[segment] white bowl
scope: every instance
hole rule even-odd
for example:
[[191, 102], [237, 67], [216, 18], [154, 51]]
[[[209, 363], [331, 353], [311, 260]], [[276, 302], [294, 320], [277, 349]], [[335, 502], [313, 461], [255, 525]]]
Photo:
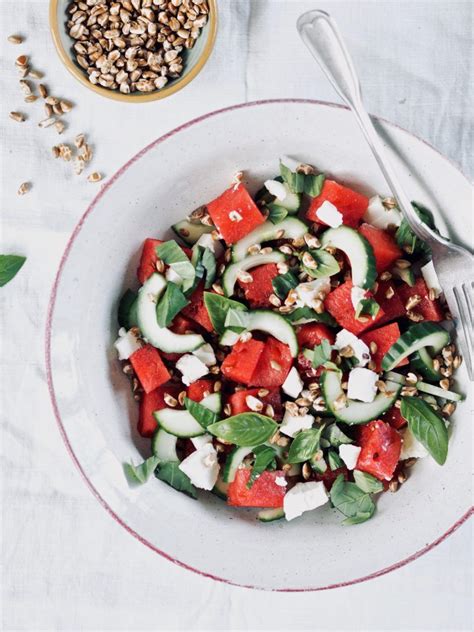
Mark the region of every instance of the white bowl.
[[[252, 103], [229, 108], [198, 118], [156, 140], [129, 161], [102, 189], [78, 224], [65, 251], [52, 293], [47, 328], [47, 363], [49, 384], [58, 424], [70, 454], [96, 497], [115, 519], [143, 543], [170, 560], [206, 576], [243, 586], [280, 590], [314, 590], [349, 584], [383, 574], [421, 555], [454, 531], [470, 515], [471, 409], [469, 400], [460, 405], [454, 419], [447, 464], [441, 468], [429, 457], [416, 465], [409, 480], [396, 494], [383, 494], [373, 520], [359, 526], [342, 527], [340, 514], [327, 506], [290, 523], [259, 524], [252, 510], [229, 508], [213, 494], [202, 494], [197, 503], [155, 479], [142, 487], [131, 489], [124, 476], [121, 463], [147, 454], [148, 445], [135, 431], [137, 409], [111, 346], [117, 332], [116, 303], [124, 288], [134, 285], [139, 250], [145, 237], [159, 237], [169, 232], [169, 225], [220, 193], [228, 184], [234, 172], [244, 169], [254, 190], [258, 183], [276, 173], [279, 155], [287, 154], [301, 159], [368, 194], [390, 193], [353, 119], [344, 107], [311, 101], [285, 100]], [[469, 234], [472, 187], [455, 166], [427, 144], [388, 122], [378, 121], [402, 180], [411, 197], [435, 211], [440, 228], [458, 240]], [[468, 380], [462, 368], [458, 385], [468, 394]]]

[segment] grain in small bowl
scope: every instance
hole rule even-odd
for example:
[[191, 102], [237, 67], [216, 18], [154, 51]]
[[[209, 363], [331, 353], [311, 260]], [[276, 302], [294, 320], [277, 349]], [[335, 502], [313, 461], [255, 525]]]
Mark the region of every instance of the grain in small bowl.
[[197, 76], [209, 57], [215, 41], [217, 26], [217, 8], [215, 0], [50, 0], [50, 26], [55, 45], [61, 59], [67, 68], [81, 83], [102, 96], [125, 102], [145, 102], [164, 98], [181, 89]]

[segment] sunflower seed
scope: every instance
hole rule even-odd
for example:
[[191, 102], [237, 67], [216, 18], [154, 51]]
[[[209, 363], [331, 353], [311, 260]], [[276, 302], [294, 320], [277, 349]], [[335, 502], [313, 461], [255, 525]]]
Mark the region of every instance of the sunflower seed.
[[29, 182], [25, 182], [21, 184], [17, 192], [17, 194], [21, 196], [25, 194], [30, 190], [31, 186]]
[[102, 178], [103, 176], [98, 172], [92, 172], [87, 178], [88, 181], [94, 183], [98, 182], [103, 179]]
[[13, 120], [17, 122], [23, 122], [25, 121], [25, 117], [22, 113], [18, 112], [10, 112], [9, 117]]
[[7, 38], [10, 43], [17, 45], [22, 43], [23, 42], [23, 38], [21, 36], [17, 35], [11, 35]]

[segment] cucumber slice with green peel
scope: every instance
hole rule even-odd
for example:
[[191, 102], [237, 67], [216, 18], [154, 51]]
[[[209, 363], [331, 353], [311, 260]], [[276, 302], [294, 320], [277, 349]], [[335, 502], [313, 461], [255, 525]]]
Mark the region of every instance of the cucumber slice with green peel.
[[313, 455], [309, 462], [312, 469], [316, 472], [320, 474], [324, 474], [327, 470], [328, 465], [324, 458], [315, 459]]
[[275, 198], [274, 201], [267, 204], [267, 207], [271, 210], [275, 208], [282, 208], [288, 211], [289, 214], [296, 214], [300, 208], [301, 202], [301, 194], [291, 192], [287, 184], [284, 181], [283, 184], [287, 193], [285, 198], [282, 200]]
[[259, 254], [247, 256], [241, 260], [228, 266], [225, 271], [222, 280], [222, 285], [226, 296], [230, 297], [234, 294], [234, 290], [238, 277], [239, 272], [243, 271], [247, 271], [258, 266], [273, 263], [280, 263], [285, 261], [285, 255], [278, 251], [274, 251], [267, 254]]
[[298, 346], [297, 337], [294, 329], [290, 323], [282, 316], [269, 310], [257, 310], [245, 312], [242, 311], [236, 312], [229, 310], [226, 320], [225, 327], [241, 326], [243, 330], [248, 331], [259, 330], [269, 334], [281, 342], [289, 346], [292, 357], [298, 356]]
[[412, 325], [389, 349], [386, 353], [382, 361], [382, 370], [389, 371], [396, 367], [403, 359], [423, 348], [427, 348], [431, 355], [437, 355], [450, 341], [450, 334], [440, 325], [433, 322], [425, 322]]
[[188, 220], [183, 220], [171, 226], [173, 230], [179, 238], [183, 240], [188, 245], [194, 245], [203, 234], [211, 233], [215, 228], [214, 226], [210, 226], [195, 222], [191, 222]]
[[158, 428], [153, 435], [151, 446], [153, 454], [162, 461], [179, 461], [179, 459], [176, 450], [177, 440], [177, 436], [168, 433], [162, 428]]
[[241, 260], [248, 256], [248, 250], [251, 246], [280, 238], [285, 239], [294, 239], [301, 238], [308, 230], [307, 225], [302, 221], [294, 217], [289, 217], [275, 225], [270, 221], [266, 221], [240, 240], [235, 243], [232, 250], [232, 260], [236, 262]]
[[403, 385], [406, 383], [406, 379], [404, 375], [391, 371], [389, 371], [383, 375], [383, 379], [388, 381], [395, 382], [398, 384]]
[[257, 519], [261, 522], [267, 523], [276, 521], [281, 519], [285, 517], [285, 513], [283, 507], [279, 508], [272, 508], [260, 510], [257, 515]]
[[213, 489], [212, 490], [213, 493], [223, 500], [227, 500], [229, 483], [224, 482], [224, 481], [220, 474]]
[[232, 346], [237, 343], [239, 339], [241, 334], [231, 330], [232, 329], [226, 329], [222, 335], [219, 340], [219, 344], [223, 346]]
[[423, 378], [434, 381], [440, 381], [443, 377], [440, 371], [435, 369], [433, 363], [433, 359], [426, 348], [421, 348], [412, 355], [410, 359], [411, 367], [423, 375]]
[[431, 384], [419, 381], [415, 385], [419, 392], [426, 393], [442, 399], [457, 402], [464, 400], [464, 396], [458, 393], [451, 391], [442, 389], [442, 388]]
[[[206, 429], [198, 423], [188, 410], [178, 410], [170, 408], [166, 408], [155, 412], [153, 414], [160, 427], [170, 434], [182, 438], [189, 438], [199, 436], [205, 433]], [[221, 409], [221, 398], [220, 393], [214, 393], [204, 398], [200, 403], [202, 405], [215, 413], [219, 413]]]
[[344, 408], [338, 409], [334, 404], [339, 397], [344, 394], [341, 384], [341, 378], [338, 373], [330, 371], [324, 371], [320, 379], [321, 391], [329, 410], [336, 419], [350, 425], [364, 424], [377, 419], [387, 410], [394, 405], [402, 386], [396, 382], [387, 380], [386, 383], [386, 392], [377, 394], [373, 402], [367, 403], [348, 399]]
[[415, 284], [416, 280], [415, 275], [411, 267], [403, 269], [396, 267], [391, 270], [392, 276], [398, 278], [404, 282], [412, 288]]
[[138, 292], [137, 305], [137, 315], [138, 325], [143, 336], [151, 345], [165, 352], [172, 353], [183, 353], [190, 352], [196, 349], [205, 342], [203, 337], [198, 334], [176, 334], [169, 329], [158, 325], [156, 313], [156, 305], [164, 291], [167, 283], [164, 277], [157, 273], [153, 273], [145, 282]]
[[252, 453], [255, 446], [250, 447], [237, 447], [232, 450], [229, 454], [226, 461], [224, 466], [222, 478], [225, 483], [230, 483], [234, 481], [236, 473], [239, 467], [242, 463], [246, 456]]
[[365, 289], [370, 289], [373, 285], [377, 277], [376, 264], [373, 248], [366, 239], [355, 230], [347, 226], [338, 226], [340, 227], [327, 229], [321, 236], [320, 241], [322, 247], [330, 246], [338, 249], [344, 252], [349, 259], [351, 267], [353, 285]]
[[137, 294], [131, 290], [127, 289], [119, 301], [118, 312], [118, 321], [120, 326], [124, 327], [128, 330], [133, 327], [138, 326], [137, 311]]

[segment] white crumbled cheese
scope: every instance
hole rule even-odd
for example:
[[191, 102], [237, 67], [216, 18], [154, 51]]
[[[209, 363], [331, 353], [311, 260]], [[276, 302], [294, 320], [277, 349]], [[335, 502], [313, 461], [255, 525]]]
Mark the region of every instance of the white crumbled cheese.
[[367, 292], [367, 291], [359, 287], [355, 286], [354, 285], [351, 289], [351, 301], [355, 311], [357, 311], [359, 304], [362, 299], [366, 298]]
[[280, 158], [280, 162], [292, 172], [296, 172], [299, 167], [300, 167], [302, 163], [301, 162], [287, 156], [283, 156]]
[[376, 395], [377, 390], [376, 383], [378, 379], [378, 374], [375, 372], [365, 368], [356, 367], [349, 372], [347, 395], [349, 399], [353, 399], [369, 403], [373, 401]]
[[194, 437], [191, 438], [191, 441], [194, 447], [198, 450], [208, 443], [212, 443], [214, 437], [210, 434], [206, 433], [205, 434]]
[[380, 196], [376, 195], [369, 200], [369, 204], [366, 212], [364, 216], [363, 220], [377, 228], [385, 230], [391, 225], [399, 226], [401, 222], [401, 213], [396, 208], [388, 209], [383, 206]]
[[343, 223], [343, 216], [341, 212], [330, 202], [326, 200], [321, 205], [316, 211], [316, 215], [319, 220], [329, 226], [335, 228], [341, 226]]
[[401, 430], [402, 440], [402, 447], [401, 449], [400, 460], [403, 460], [411, 458], [423, 458], [428, 456], [428, 452], [424, 446], [417, 440], [411, 431], [407, 426], [405, 429]]
[[299, 396], [303, 388], [304, 384], [296, 368], [292, 367], [287, 376], [282, 386], [283, 391], [289, 396], [295, 399]]
[[213, 252], [216, 257], [220, 256], [224, 250], [222, 245], [219, 240], [215, 240], [210, 233], [203, 233], [196, 242], [195, 246], [201, 246], [205, 248], [209, 248]]
[[279, 431], [289, 437], [294, 437], [299, 431], [304, 430], [311, 428], [314, 422], [314, 416], [308, 414], [304, 415], [291, 415], [288, 410], [286, 410], [281, 424], [279, 428]]
[[297, 517], [301, 516], [304, 512], [312, 510], [328, 502], [328, 496], [323, 482], [316, 482], [312, 481], [304, 483], [298, 483], [285, 494], [284, 499], [284, 506], [285, 518], [289, 521]]
[[287, 482], [284, 476], [277, 476], [275, 479], [275, 484], [278, 486], [282, 487], [286, 487], [287, 486]]
[[356, 446], [348, 444], [342, 444], [339, 448], [339, 455], [346, 466], [348, 470], [354, 470], [356, 467], [359, 455], [361, 451], [361, 447]]
[[219, 472], [219, 464], [217, 458], [217, 453], [212, 443], [206, 443], [187, 457], [179, 465], [179, 469], [185, 473], [190, 479], [192, 484], [199, 488], [207, 490], [211, 490], [214, 486], [217, 480]]
[[265, 188], [269, 191], [269, 193], [277, 198], [277, 200], [282, 201], [287, 197], [287, 191], [283, 183], [276, 180], [266, 180], [264, 184]]
[[209, 343], [205, 343], [191, 353], [196, 357], [203, 363], [207, 366], [211, 366], [216, 364], [216, 358], [213, 347]]
[[433, 289], [437, 298], [443, 292], [437, 275], [432, 261], [430, 261], [421, 267], [421, 272], [428, 289]]
[[300, 284], [295, 288], [297, 299], [295, 303], [296, 307], [302, 307], [306, 306], [313, 307], [314, 301], [318, 299], [322, 296], [325, 297], [331, 290], [330, 277], [322, 277], [310, 282]]
[[185, 385], [189, 385], [205, 375], [209, 372], [207, 367], [200, 359], [193, 355], [189, 354], [186, 354], [180, 357], [176, 363], [176, 367], [182, 374], [182, 380]]
[[140, 349], [142, 345], [136, 333], [133, 333], [132, 330], [126, 331], [126, 328], [120, 328], [119, 333], [119, 338], [115, 341], [114, 346], [118, 353], [119, 360], [126, 360], [136, 351]]
[[229, 219], [233, 222], [238, 222], [242, 221], [243, 218], [241, 214], [236, 210], [231, 210], [228, 215], [229, 215]]
[[181, 276], [180, 276], [171, 266], [166, 269], [165, 276], [166, 280], [174, 283], [178, 285], [182, 284], [183, 280]]
[[337, 333], [334, 346], [338, 351], [348, 346], [352, 348], [355, 357], [358, 361], [360, 367], [364, 367], [370, 360], [370, 349], [365, 343], [352, 333], [345, 329], [343, 329]]

